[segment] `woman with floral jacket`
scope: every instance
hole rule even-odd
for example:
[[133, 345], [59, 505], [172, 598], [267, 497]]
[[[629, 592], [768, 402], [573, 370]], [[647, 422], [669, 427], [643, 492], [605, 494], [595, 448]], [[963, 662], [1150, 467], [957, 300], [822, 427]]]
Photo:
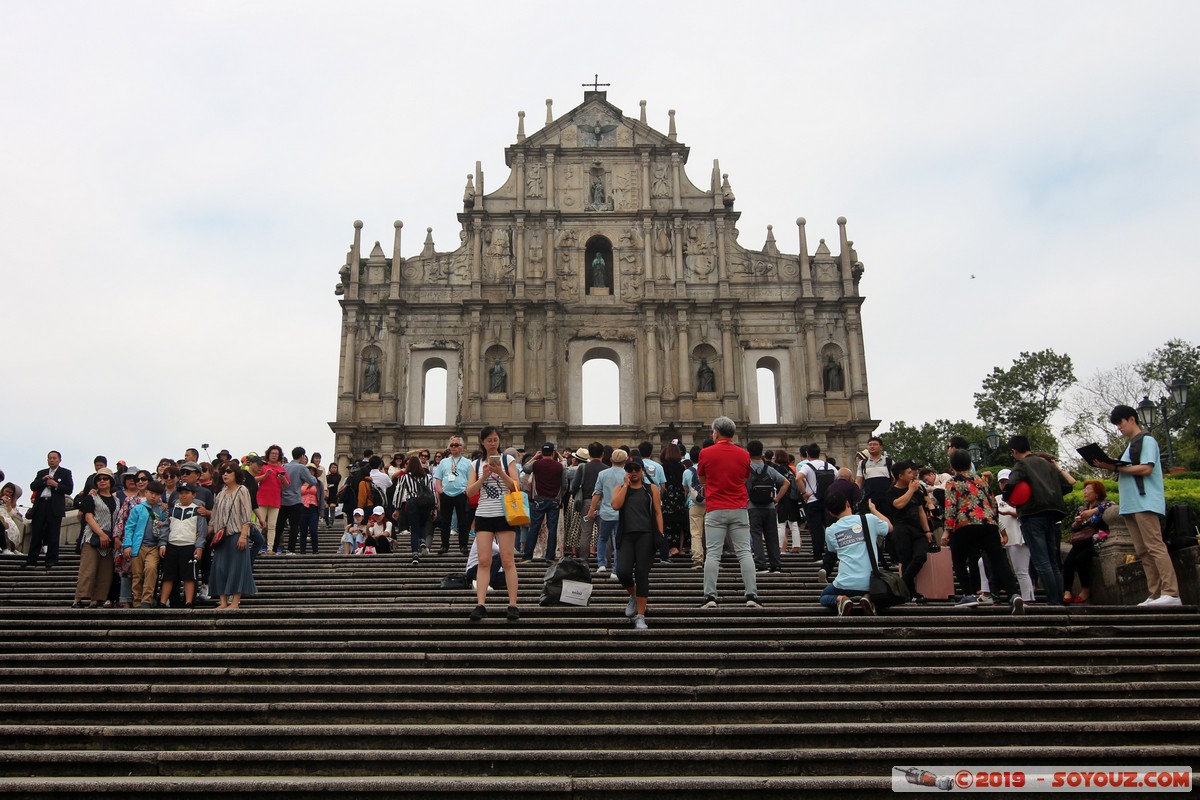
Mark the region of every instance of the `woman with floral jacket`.
[[971, 477], [971, 456], [966, 450], [954, 450], [949, 459], [955, 474], [946, 484], [945, 527], [941, 543], [950, 545], [954, 573], [964, 594], [957, 605], [965, 607], [995, 604], [989, 595], [981, 599], [978, 595], [980, 584], [977, 564], [981, 550], [990, 563], [997, 582], [1007, 594], [1013, 614], [1024, 614], [1024, 601], [1000, 539], [995, 501], [985, 486]]

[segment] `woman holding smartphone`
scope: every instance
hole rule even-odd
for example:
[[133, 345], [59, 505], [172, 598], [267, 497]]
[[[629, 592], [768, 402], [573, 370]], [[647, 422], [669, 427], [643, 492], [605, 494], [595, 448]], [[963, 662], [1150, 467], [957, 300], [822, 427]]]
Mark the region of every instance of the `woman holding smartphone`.
[[[466, 489], [467, 496], [480, 495], [479, 503], [474, 522], [479, 560], [478, 569], [481, 575], [490, 575], [493, 539], [499, 546], [508, 595], [507, 620], [514, 621], [520, 618], [518, 606], [518, 577], [514, 558], [515, 532], [507, 520], [503, 496], [518, 489], [518, 474], [516, 460], [501, 455], [498, 428], [488, 425], [481, 430], [479, 440], [484, 452], [483, 457], [473, 463], [472, 477]], [[477, 605], [468, 618], [473, 622], [481, 621], [486, 615], [487, 581], [479, 581], [477, 588]]]

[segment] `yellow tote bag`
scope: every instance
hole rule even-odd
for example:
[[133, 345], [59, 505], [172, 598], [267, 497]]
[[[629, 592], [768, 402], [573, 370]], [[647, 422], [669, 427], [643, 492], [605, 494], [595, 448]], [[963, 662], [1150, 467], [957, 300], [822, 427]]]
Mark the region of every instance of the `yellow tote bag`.
[[515, 491], [506, 494], [504, 498], [505, 513], [507, 522], [513, 526], [522, 526], [530, 524], [530, 516], [526, 496], [522, 491]]

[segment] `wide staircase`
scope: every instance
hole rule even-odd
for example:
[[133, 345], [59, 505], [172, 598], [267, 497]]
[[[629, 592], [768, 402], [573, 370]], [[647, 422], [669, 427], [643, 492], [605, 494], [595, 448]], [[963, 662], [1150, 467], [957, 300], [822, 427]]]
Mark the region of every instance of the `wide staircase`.
[[745, 607], [736, 564], [726, 556], [720, 579], [721, 608], [701, 611], [702, 573], [683, 560], [652, 570], [649, 630], [635, 631], [623, 614], [627, 596], [614, 580], [597, 577], [590, 607], [537, 607], [545, 562], [520, 565], [522, 619], [505, 621], [503, 592], [491, 592], [491, 616], [481, 624], [468, 623], [473, 592], [438, 588], [441, 578], [464, 567], [462, 556], [424, 557], [414, 566], [408, 553], [355, 557], [333, 555], [340, 531], [323, 529], [321, 555], [260, 557], [255, 568], [259, 594], [233, 613], [208, 609], [71, 610], [77, 562], [67, 553], [54, 570], [21, 570], [15, 557], [0, 562], [0, 794], [28, 799], [82, 795], [130, 798], [391, 798], [869, 798], [891, 796], [893, 770], [918, 766], [1195, 765], [1200, 751], [1200, 619], [1194, 607], [1155, 611], [1118, 607], [1030, 608], [1022, 618], [1001, 607], [956, 610], [946, 603], [904, 607], [883, 615], [839, 618], [817, 605], [816, 565], [798, 555], [785, 555], [783, 574], [758, 575], [761, 610]]

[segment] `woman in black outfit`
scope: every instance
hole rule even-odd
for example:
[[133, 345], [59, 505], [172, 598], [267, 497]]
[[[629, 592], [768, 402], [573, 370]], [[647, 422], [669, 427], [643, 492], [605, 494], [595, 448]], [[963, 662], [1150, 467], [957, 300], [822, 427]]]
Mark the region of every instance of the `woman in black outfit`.
[[685, 469], [682, 463], [682, 452], [679, 446], [672, 442], [665, 445], [660, 455], [664, 473], [664, 481], [661, 497], [664, 539], [661, 546], [660, 555], [661, 560], [668, 561], [670, 556], [679, 555], [684, 533], [688, 530], [687, 501], [683, 478]]
[[632, 619], [636, 629], [644, 631], [647, 627], [645, 620], [649, 588], [648, 581], [650, 568], [654, 561], [655, 539], [661, 534], [664, 522], [661, 501], [657, 487], [644, 481], [641, 461], [631, 460], [625, 463], [625, 482], [613, 491], [611, 505], [620, 515], [616, 546], [618, 551], [615, 572], [620, 583], [629, 592], [630, 598], [625, 615]]

